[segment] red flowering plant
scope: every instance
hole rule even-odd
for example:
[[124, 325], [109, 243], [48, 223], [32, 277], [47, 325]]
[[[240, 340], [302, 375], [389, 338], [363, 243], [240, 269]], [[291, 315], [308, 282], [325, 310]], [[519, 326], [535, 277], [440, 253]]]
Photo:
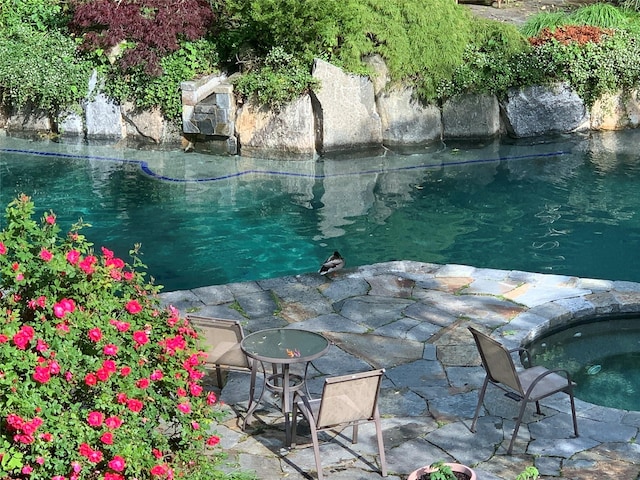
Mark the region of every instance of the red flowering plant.
[[45, 214], [40, 222], [34, 221], [35, 207], [30, 198], [22, 195], [7, 206], [5, 223], [0, 238], [0, 476], [38, 480], [114, 480], [135, 479], [169, 480], [182, 476], [196, 477], [206, 469], [208, 479], [225, 477], [215, 465], [222, 453], [213, 448], [219, 441], [214, 429], [222, 414], [213, 392], [206, 392], [202, 386], [204, 353], [198, 350], [197, 332], [172, 308], [161, 309], [157, 294], [160, 288], [145, 280], [144, 266], [137, 256], [137, 249], [132, 250], [133, 267], [103, 247], [96, 253], [80, 231], [85, 225], [80, 221], [64, 236], [53, 212]]

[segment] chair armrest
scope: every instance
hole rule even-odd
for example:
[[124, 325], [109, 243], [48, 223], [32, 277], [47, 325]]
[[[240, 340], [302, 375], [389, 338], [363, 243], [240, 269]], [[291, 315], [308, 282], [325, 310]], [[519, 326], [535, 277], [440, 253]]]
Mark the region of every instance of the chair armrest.
[[520, 354], [524, 353], [524, 355], [526, 362], [529, 367], [532, 366], [531, 357], [529, 351], [523, 347], [516, 347], [518, 348], [511, 349], [510, 348], [509, 353], [520, 353]]

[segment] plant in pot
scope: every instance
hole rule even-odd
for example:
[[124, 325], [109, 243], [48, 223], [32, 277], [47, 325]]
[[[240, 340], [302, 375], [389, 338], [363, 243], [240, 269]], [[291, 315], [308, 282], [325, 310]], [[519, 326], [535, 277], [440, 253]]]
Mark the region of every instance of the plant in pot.
[[431, 464], [431, 465], [422, 467], [416, 470], [409, 475], [407, 480], [477, 480], [476, 472], [465, 465], [454, 463], [447, 463], [440, 461]]

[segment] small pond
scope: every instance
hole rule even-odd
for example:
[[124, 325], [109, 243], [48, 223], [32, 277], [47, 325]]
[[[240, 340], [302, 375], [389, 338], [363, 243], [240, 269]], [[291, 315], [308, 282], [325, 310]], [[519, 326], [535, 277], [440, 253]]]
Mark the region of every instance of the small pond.
[[552, 369], [566, 369], [576, 383], [575, 396], [584, 401], [603, 406], [640, 412], [640, 314], [631, 315], [615, 315], [590, 319], [551, 330], [536, 338], [527, 348], [531, 353], [533, 363]]

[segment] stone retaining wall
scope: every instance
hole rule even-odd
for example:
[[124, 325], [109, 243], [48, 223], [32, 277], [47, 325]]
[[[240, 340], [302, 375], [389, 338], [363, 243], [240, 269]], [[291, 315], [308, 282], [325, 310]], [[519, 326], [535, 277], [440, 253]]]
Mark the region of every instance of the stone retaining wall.
[[[0, 115], [0, 126], [10, 132], [46, 134], [52, 133], [83, 138], [152, 143], [181, 143], [186, 150], [195, 149], [254, 157], [287, 158], [392, 146], [420, 146], [451, 139], [483, 139], [506, 135], [517, 138], [592, 130], [615, 130], [639, 127], [640, 123], [640, 101], [638, 91], [608, 95], [599, 99], [590, 110], [567, 84], [512, 89], [503, 101], [492, 95], [466, 95], [447, 100], [442, 106], [421, 104], [411, 87], [391, 84], [384, 61], [378, 56], [366, 60], [375, 72], [371, 78], [348, 74], [321, 59], [314, 62], [313, 75], [320, 83], [320, 88], [277, 111], [267, 109], [249, 101], [239, 105], [233, 92], [232, 81], [224, 76], [213, 76], [182, 83], [182, 130], [162, 117], [159, 111], [139, 111], [129, 104], [118, 105], [100, 93], [83, 103], [81, 112], [61, 112], [54, 118], [44, 112], [28, 108]], [[91, 90], [100, 88], [95, 73], [89, 81]]]

